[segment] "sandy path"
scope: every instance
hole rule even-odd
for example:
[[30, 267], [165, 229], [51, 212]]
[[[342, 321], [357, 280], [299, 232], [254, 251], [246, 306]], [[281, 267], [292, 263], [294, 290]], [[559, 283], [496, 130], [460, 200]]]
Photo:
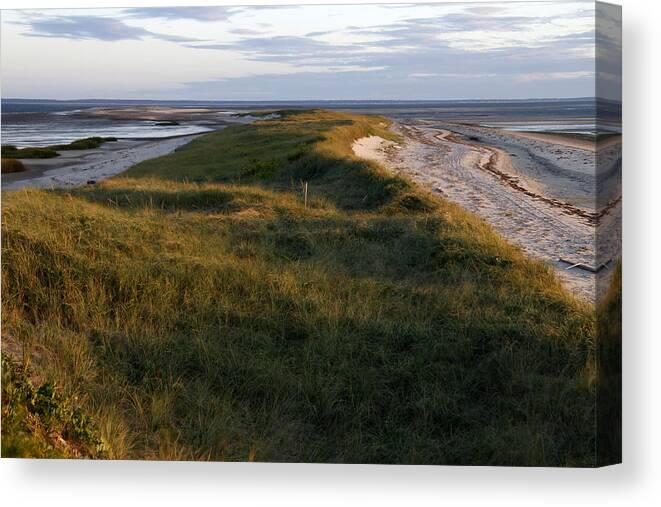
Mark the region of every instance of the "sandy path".
[[355, 154], [360, 157], [372, 160], [388, 165], [390, 164], [389, 156], [387, 154], [388, 148], [397, 147], [396, 143], [384, 139], [378, 136], [371, 135], [367, 137], [361, 138], [354, 141], [352, 148]]
[[[596, 217], [593, 208], [581, 208], [550, 195], [546, 190], [549, 180], [541, 183], [525, 171], [520, 171], [505, 150], [471, 142], [447, 129], [418, 125], [394, 124], [393, 128], [406, 140], [402, 147], [393, 150], [393, 143], [379, 138], [364, 138], [353, 144], [357, 155], [384, 163], [393, 170], [405, 175], [446, 198], [479, 215], [488, 222], [504, 237], [528, 254], [551, 264], [566, 287], [582, 299], [593, 303], [596, 299], [595, 288], [597, 275], [577, 268], [567, 270], [568, 265], [558, 260], [562, 258], [594, 266], [608, 259], [598, 259], [595, 250]], [[618, 201], [608, 215], [619, 216], [621, 209]]]
[[[3, 177], [2, 190], [14, 190], [26, 187], [41, 188], [67, 188], [83, 185], [90, 181], [100, 181], [120, 173], [140, 162], [169, 154], [202, 134], [191, 135], [164, 139], [145, 141], [121, 141], [120, 149], [106, 149], [88, 150], [84, 153], [63, 152], [62, 157], [35, 162], [43, 166], [41, 171], [34, 171], [32, 175], [28, 173], [18, 173], [12, 176], [19, 179], [11, 179]], [[49, 169], [48, 164], [61, 165], [63, 162], [65, 166]], [[64, 162], [70, 158], [71, 163]], [[106, 147], [112, 143], [106, 143]], [[25, 174], [26, 178], [20, 178]]]

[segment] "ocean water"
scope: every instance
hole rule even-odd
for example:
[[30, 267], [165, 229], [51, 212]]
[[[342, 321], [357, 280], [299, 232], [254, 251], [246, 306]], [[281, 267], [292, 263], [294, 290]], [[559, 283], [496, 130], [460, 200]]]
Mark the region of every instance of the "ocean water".
[[296, 102], [176, 101], [85, 100], [67, 101], [21, 99], [2, 99], [1, 143], [24, 147], [66, 143], [86, 137], [97, 136], [137, 139], [169, 137], [210, 131], [215, 127], [204, 122], [184, 122], [176, 126], [163, 126], [154, 121], [126, 121], [79, 117], [74, 113], [89, 108], [108, 107], [162, 106], [182, 108], [215, 108], [221, 124], [223, 116], [239, 111], [287, 108], [324, 108], [370, 114], [381, 114], [397, 120], [420, 120], [468, 122], [515, 130], [591, 133], [619, 128], [612, 120], [618, 118], [622, 106], [601, 100], [598, 107], [594, 98], [579, 99], [513, 100], [391, 101], [302, 101]]
[[34, 112], [30, 113], [2, 113], [1, 143], [13, 145], [20, 147], [43, 146], [68, 143], [78, 139], [95, 136], [134, 139], [142, 139], [163, 138], [211, 131], [210, 127], [201, 125], [187, 124], [168, 126], [161, 125], [154, 121], [124, 121], [88, 118], [73, 118], [68, 114], [60, 112]]
[[602, 123], [587, 123], [579, 121], [574, 122], [568, 121], [563, 123], [551, 122], [536, 122], [532, 121], [524, 124], [509, 123], [505, 122], [493, 123], [481, 123], [480, 125], [485, 127], [498, 128], [509, 131], [518, 132], [542, 132], [549, 133], [580, 134], [594, 136], [606, 132], [621, 133], [621, 126]]

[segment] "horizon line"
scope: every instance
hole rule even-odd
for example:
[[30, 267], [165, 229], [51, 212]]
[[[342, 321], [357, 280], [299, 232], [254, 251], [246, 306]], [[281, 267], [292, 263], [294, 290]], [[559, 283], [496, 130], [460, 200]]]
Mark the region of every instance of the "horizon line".
[[96, 97], [84, 98], [52, 98], [30, 97], [0, 97], [1, 101], [42, 101], [65, 102], [104, 101], [131, 101], [135, 102], [139, 101], [160, 102], [234, 102], [238, 103], [275, 102], [281, 103], [314, 102], [440, 102], [463, 101], [523, 101], [546, 100], [582, 100], [599, 99], [617, 102], [620, 100], [610, 98], [595, 96], [574, 96], [570, 97], [538, 97], [516, 98], [455, 98], [421, 99], [366, 99], [362, 98], [358, 99], [220, 99], [216, 98], [212, 99], [206, 98], [197, 99], [191, 98], [167, 98], [163, 99], [157, 98], [100, 98]]

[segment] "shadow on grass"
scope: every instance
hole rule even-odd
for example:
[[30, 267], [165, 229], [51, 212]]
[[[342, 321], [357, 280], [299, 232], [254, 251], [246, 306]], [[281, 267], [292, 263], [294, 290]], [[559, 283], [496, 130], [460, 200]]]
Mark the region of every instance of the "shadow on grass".
[[145, 209], [151, 209], [171, 212], [180, 211], [215, 211], [223, 213], [230, 213], [238, 211], [248, 205], [261, 205], [264, 201], [264, 196], [256, 192], [243, 191], [242, 195], [235, 191], [223, 190], [220, 186], [213, 188], [192, 185], [166, 186], [156, 182], [152, 185], [145, 184], [144, 180], [123, 181], [119, 180], [118, 184], [104, 184], [92, 186], [61, 192], [88, 200], [88, 201], [128, 210]]

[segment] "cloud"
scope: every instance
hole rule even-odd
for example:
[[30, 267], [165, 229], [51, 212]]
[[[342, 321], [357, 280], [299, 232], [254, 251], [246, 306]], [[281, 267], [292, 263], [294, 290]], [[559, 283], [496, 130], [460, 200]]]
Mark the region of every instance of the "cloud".
[[495, 72], [443, 74], [413, 77], [386, 69], [375, 71], [367, 69], [342, 72], [306, 72], [272, 75], [263, 74], [244, 77], [182, 83], [182, 93], [186, 96], [201, 99], [246, 100], [312, 100], [321, 98], [340, 100], [383, 100], [402, 99], [429, 100], [469, 98], [480, 99], [591, 96], [594, 91], [594, 80], [588, 76], [568, 80], [565, 76], [551, 74], [545, 79], [525, 81], [522, 75], [505, 75]]
[[[577, 10], [575, 15], [541, 16], [536, 11], [526, 16], [487, 6], [472, 5], [426, 17], [411, 16], [419, 12], [414, 10], [391, 24], [350, 26], [341, 29], [312, 31], [302, 35], [263, 36], [258, 30], [239, 28], [228, 30], [238, 39], [227, 42], [186, 43], [186, 47], [202, 50], [219, 50], [237, 54], [247, 61], [283, 64], [295, 69], [291, 76], [258, 74], [249, 77], [190, 84], [191, 92], [199, 93], [207, 87], [226, 94], [269, 95], [267, 83], [281, 90], [298, 90], [298, 80], [313, 80], [320, 96], [341, 87], [359, 90], [371, 86], [384, 89], [383, 96], [388, 95], [388, 89], [400, 88], [399, 94], [413, 93], [430, 98], [442, 98], [444, 89], [453, 96], [461, 96], [468, 89], [489, 97], [484, 91], [499, 83], [503, 88], [499, 95], [509, 94], [508, 88], [523, 90], [526, 86], [532, 90], [527, 96], [549, 96], [554, 94], [553, 88], [542, 94], [545, 83], [554, 83], [559, 90], [575, 85], [581, 87], [580, 95], [585, 95], [586, 83], [594, 82], [594, 28], [587, 29], [590, 10]], [[380, 93], [375, 91], [362, 91], [361, 96], [368, 97]], [[465, 90], [457, 84], [464, 83]]]
[[23, 34], [31, 37], [62, 38], [78, 40], [96, 40], [105, 41], [138, 40], [149, 38], [178, 43], [188, 43], [200, 40], [193, 38], [153, 32], [140, 27], [128, 25], [119, 19], [108, 17], [86, 15], [68, 16], [40, 16], [21, 23], [29, 27], [30, 31]]
[[187, 20], [193, 20], [203, 22], [209, 22], [224, 21], [237, 14], [251, 11], [266, 10], [291, 9], [298, 7], [294, 5], [286, 6], [266, 6], [203, 6], [181, 7], [141, 7], [124, 9], [123, 13], [131, 18], [148, 19]]
[[549, 72], [529, 73], [523, 74], [518, 78], [523, 81], [557, 80], [584, 78], [590, 78], [594, 77], [594, 72], [590, 71], [585, 71], [563, 72]]
[[[570, 36], [576, 32], [584, 32], [594, 25], [594, 9], [578, 9], [571, 13], [552, 15], [513, 15], [508, 13], [507, 9], [490, 6], [466, 6], [459, 11], [447, 12], [433, 16], [406, 18], [394, 23], [372, 26], [348, 27], [347, 32], [359, 36], [377, 37], [381, 39], [379, 45], [383, 47], [422, 47], [440, 42], [469, 51], [484, 51], [523, 47], [540, 47], [553, 44], [559, 39]], [[587, 44], [591, 41], [574, 39], [575, 44]]]
[[621, 101], [622, 87], [622, 42], [621, 19], [621, 7], [607, 4], [598, 4], [596, 20], [596, 66], [597, 75], [596, 84], [596, 92], [598, 96]]
[[317, 37], [327, 35], [334, 33], [334, 31], [330, 30], [326, 31], [320, 31], [310, 32], [304, 35], [307, 37]]
[[[540, 8], [520, 8], [474, 4], [456, 4], [417, 6], [386, 5], [372, 9], [394, 9], [385, 16], [369, 16], [367, 5], [364, 17], [357, 17], [350, 11], [326, 24], [323, 15], [325, 7], [278, 6], [250, 7], [167, 7], [122, 9], [98, 15], [29, 14], [20, 21], [30, 36], [109, 41], [156, 39], [180, 44], [197, 59], [210, 62], [208, 69], [196, 75], [208, 78], [219, 66], [212, 62], [235, 61], [243, 77], [184, 83], [181, 94], [199, 98], [253, 98], [263, 100], [278, 98], [392, 98], [513, 97], [591, 95], [594, 88], [595, 38], [606, 42], [603, 47], [613, 50], [619, 41], [610, 33], [617, 24], [609, 19], [594, 31], [594, 8], [588, 3], [540, 3]], [[160, 21], [192, 20], [210, 24], [204, 28], [210, 40], [201, 40], [188, 36], [197, 34], [184, 24], [168, 23], [167, 33], [154, 32]], [[275, 16], [261, 14], [275, 9], [310, 9], [299, 23], [297, 15]], [[616, 73], [615, 65], [604, 57], [597, 71], [609, 76]], [[142, 19], [149, 20], [149, 29], [140, 26]], [[391, 23], [375, 20], [395, 18]], [[226, 52], [213, 56], [213, 51]]]
[[259, 30], [244, 28], [235, 28], [237, 29], [232, 29], [228, 31], [231, 33], [237, 35], [259, 35], [263, 33], [264, 32], [263, 30]]
[[[408, 20], [380, 27], [354, 28], [339, 33], [346, 36], [335, 40], [347, 40], [347, 34], [353, 37], [354, 42], [334, 43], [314, 38], [327, 33], [315, 32], [300, 36], [246, 37], [230, 42], [217, 43], [189, 44], [188, 47], [211, 50], [222, 50], [237, 53], [247, 60], [286, 64], [306, 70], [313, 68], [323, 71], [330, 69], [385, 68], [401, 76], [425, 74], [444, 75], [463, 75], [469, 79], [469, 73], [480, 75], [485, 73], [509, 76], [527, 74], [541, 75], [554, 73], [555, 78], [562, 72], [572, 73], [592, 71], [592, 54], [590, 50], [594, 45], [593, 32], [578, 32], [573, 34], [550, 37], [545, 41], [530, 45], [496, 45], [478, 50], [459, 45], [438, 36], [442, 33], [433, 18]], [[367, 35], [371, 38], [360, 41]]]
[[137, 18], [156, 19], [158, 18], [172, 20], [193, 20], [205, 22], [210, 22], [226, 20], [240, 10], [233, 7], [223, 7], [205, 6], [203, 7], [147, 7], [126, 9], [122, 12], [130, 17]]
[[445, 98], [490, 98], [584, 96], [592, 95], [594, 87], [594, 60], [588, 56], [569, 57], [564, 47], [572, 47], [573, 41], [564, 38], [558, 44], [539, 47], [521, 47], [468, 53], [439, 41], [410, 48], [398, 45], [389, 48], [383, 40], [360, 44], [334, 44], [302, 37], [250, 38], [230, 43], [207, 45], [209, 49], [222, 49], [240, 53], [248, 59], [289, 64], [300, 70], [289, 74], [273, 75], [260, 74], [236, 78], [185, 84], [186, 94], [198, 97], [244, 98], [257, 100], [330, 98], [343, 99], [355, 98], [381, 100], [405, 97], [430, 100]]
[[322, 65], [333, 65], [337, 66], [352, 65], [356, 64], [356, 59], [363, 60], [361, 56], [364, 51], [359, 45], [349, 44], [333, 44], [306, 37], [294, 36], [276, 36], [272, 37], [252, 37], [233, 42], [221, 43], [191, 44], [186, 46], [198, 49], [221, 50], [238, 52], [248, 59], [258, 61], [294, 63], [299, 66]]

